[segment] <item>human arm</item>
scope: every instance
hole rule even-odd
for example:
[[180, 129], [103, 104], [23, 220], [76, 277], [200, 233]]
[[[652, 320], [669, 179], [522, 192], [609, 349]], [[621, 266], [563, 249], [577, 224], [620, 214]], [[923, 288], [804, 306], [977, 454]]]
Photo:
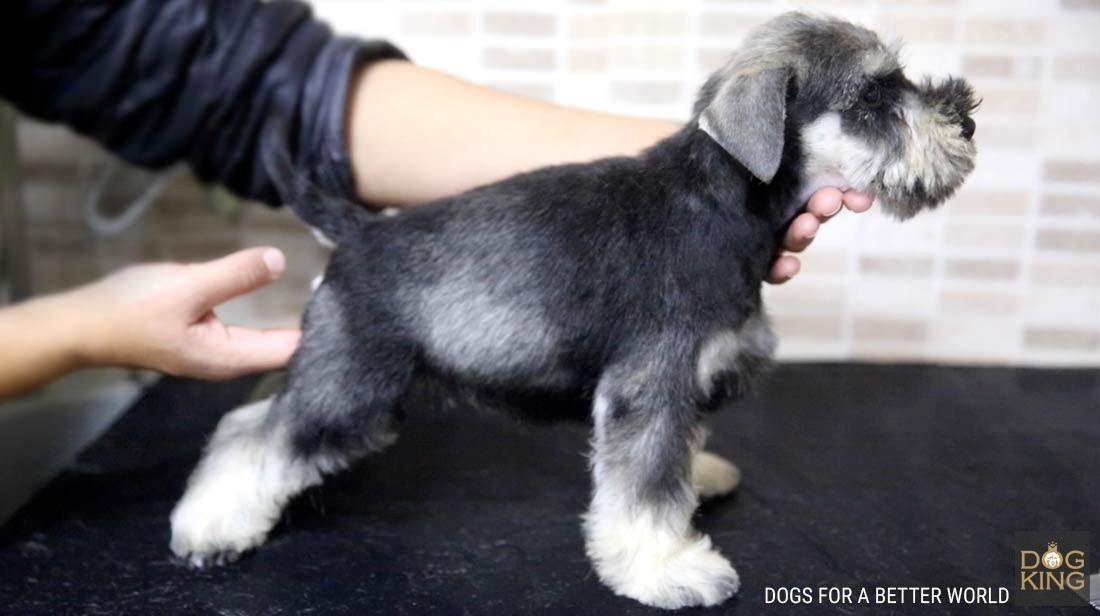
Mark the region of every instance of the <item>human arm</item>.
[[[23, 0], [0, 4], [0, 32], [21, 60], [0, 67], [0, 93], [29, 114], [47, 120], [65, 122], [132, 162], [155, 167], [186, 160], [201, 179], [222, 183], [242, 196], [277, 204], [279, 194], [259, 152], [264, 134], [276, 123], [285, 134], [290, 162], [322, 191], [378, 204], [407, 205], [424, 202], [541, 166], [636, 153], [679, 128], [675, 123], [581, 110], [504, 93], [400, 60], [401, 52], [385, 42], [337, 38], [300, 3], [202, 0], [105, 0], [74, 3], [61, 0]], [[806, 248], [837, 195], [825, 189], [811, 199], [809, 211], [791, 223], [785, 247], [795, 252]], [[777, 258], [769, 280], [780, 282], [797, 272], [798, 261], [790, 255]], [[845, 193], [844, 202], [855, 212], [870, 206], [867, 196]]]
[[[608, 156], [633, 155], [678, 130], [679, 125], [665, 121], [608, 114], [546, 103], [472, 84], [449, 75], [401, 61], [386, 60], [356, 69], [349, 91], [347, 128], [356, 192], [366, 202], [407, 205], [431, 200], [546, 165], [586, 161]], [[809, 246], [822, 223], [845, 207], [857, 213], [870, 208], [873, 195], [827, 188], [812, 195], [806, 211], [791, 221], [783, 248], [798, 253]], [[798, 258], [785, 254], [775, 260], [768, 281], [780, 284], [799, 272]]]
[[212, 379], [220, 379], [283, 367], [297, 346], [300, 334], [297, 328], [258, 330], [229, 326], [221, 322], [213, 312], [214, 306], [276, 280], [286, 268], [283, 255], [273, 248], [248, 249], [211, 262], [191, 265], [168, 263], [133, 266], [86, 286], [0, 309], [0, 400], [28, 393], [69, 372], [94, 366], [119, 366], [154, 369], [166, 373]]
[[389, 43], [336, 37], [328, 26], [312, 17], [308, 6], [298, 2], [261, 2], [253, 0], [11, 0], [0, 3], [0, 40], [4, 41], [7, 61], [0, 63], [0, 94], [27, 115], [51, 122], [62, 122], [132, 163], [157, 168], [184, 161], [203, 180], [222, 184], [240, 196], [275, 204], [280, 198], [260, 153], [262, 138], [274, 123], [284, 130], [291, 162], [324, 192], [350, 196], [352, 183], [344, 132], [345, 93], [352, 68], [365, 66], [376, 59], [404, 57]]

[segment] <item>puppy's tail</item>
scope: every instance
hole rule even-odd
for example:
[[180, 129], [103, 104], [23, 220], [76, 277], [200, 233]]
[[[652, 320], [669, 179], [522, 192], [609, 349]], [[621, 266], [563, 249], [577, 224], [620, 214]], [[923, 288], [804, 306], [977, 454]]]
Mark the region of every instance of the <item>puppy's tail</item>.
[[302, 220], [336, 244], [358, 235], [361, 230], [380, 216], [363, 206], [348, 199], [328, 194], [321, 189], [302, 171], [296, 168], [291, 160], [287, 144], [287, 133], [281, 124], [272, 123], [271, 130], [266, 130], [261, 145], [261, 155], [264, 166], [284, 203]]

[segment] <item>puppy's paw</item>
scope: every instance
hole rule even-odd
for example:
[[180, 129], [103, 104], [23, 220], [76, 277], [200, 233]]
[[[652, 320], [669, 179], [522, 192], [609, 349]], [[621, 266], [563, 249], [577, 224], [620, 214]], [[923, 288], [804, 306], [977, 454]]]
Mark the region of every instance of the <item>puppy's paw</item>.
[[190, 490], [174, 509], [170, 519], [172, 534], [170, 547], [173, 553], [192, 567], [205, 568], [230, 563], [238, 559], [241, 554], [263, 543], [274, 521], [270, 516], [250, 508], [240, 500], [240, 495], [221, 495], [218, 499], [208, 492]]
[[712, 547], [708, 537], [701, 536], [686, 544], [681, 550], [666, 558], [655, 558], [637, 554], [629, 563], [622, 563], [620, 569], [601, 576], [617, 594], [629, 597], [647, 605], [667, 609], [674, 609], [696, 606], [713, 606], [721, 603], [736, 593], [740, 586], [739, 577], [731, 564]]
[[713, 453], [702, 451], [694, 455], [692, 466], [692, 483], [699, 496], [704, 499], [728, 495], [740, 484], [741, 476], [740, 469], [727, 460]]

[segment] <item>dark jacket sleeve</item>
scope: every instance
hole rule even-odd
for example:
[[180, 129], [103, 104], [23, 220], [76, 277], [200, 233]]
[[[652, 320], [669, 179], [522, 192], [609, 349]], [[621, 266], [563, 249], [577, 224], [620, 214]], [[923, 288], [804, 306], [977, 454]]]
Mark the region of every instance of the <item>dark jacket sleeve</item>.
[[48, 121], [61, 122], [96, 140], [127, 161], [155, 168], [185, 160], [202, 180], [220, 182], [239, 195], [277, 204], [279, 198], [259, 151], [265, 129], [277, 124], [286, 135], [291, 163], [325, 193], [352, 197], [353, 181], [344, 130], [347, 90], [353, 66], [383, 58], [404, 58], [401, 52], [390, 44], [337, 37], [301, 3], [244, 0], [3, 0], [0, 10], [0, 32], [5, 50], [0, 76], [0, 93], [26, 114]]

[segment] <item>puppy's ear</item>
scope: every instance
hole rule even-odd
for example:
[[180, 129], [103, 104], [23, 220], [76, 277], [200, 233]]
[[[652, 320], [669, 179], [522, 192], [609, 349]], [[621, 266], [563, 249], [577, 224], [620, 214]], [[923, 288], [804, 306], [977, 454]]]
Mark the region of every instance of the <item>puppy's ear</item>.
[[789, 68], [780, 67], [739, 74], [727, 80], [718, 90], [713, 99], [700, 114], [699, 127], [711, 137], [762, 182], [769, 183], [777, 172], [783, 151], [786, 95], [791, 72]]

